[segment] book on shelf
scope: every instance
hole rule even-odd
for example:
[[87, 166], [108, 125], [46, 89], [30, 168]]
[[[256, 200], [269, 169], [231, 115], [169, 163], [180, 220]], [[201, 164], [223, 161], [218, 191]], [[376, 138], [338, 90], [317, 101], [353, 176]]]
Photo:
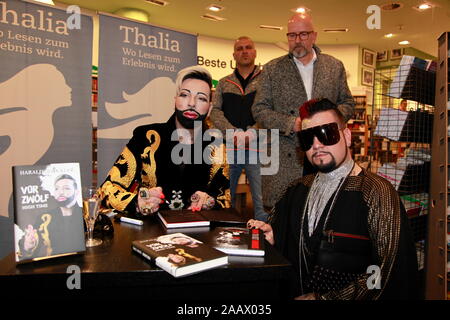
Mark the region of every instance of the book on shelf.
[[250, 229], [234, 227], [217, 227], [210, 232], [209, 239], [207, 242], [215, 248], [223, 252], [231, 255], [252, 256], [265, 256], [264, 243], [264, 235], [260, 229]]
[[13, 175], [14, 216], [15, 222], [14, 230], [15, 256], [17, 263], [33, 261], [64, 255], [79, 253], [85, 251], [85, 239], [82, 209], [80, 168], [78, 163], [54, 163], [56, 164], [40, 165], [13, 166]]
[[435, 93], [435, 87], [436, 77], [435, 73], [436, 67], [436, 63], [430, 60], [424, 60], [414, 56], [404, 55], [397, 70], [393, 80], [391, 83], [388, 95], [392, 97], [416, 101], [425, 104], [434, 105]]
[[228, 256], [224, 253], [216, 249], [182, 233], [176, 233], [159, 236], [155, 238], [140, 240], [136, 240], [132, 242], [132, 250], [138, 254], [170, 274], [175, 277], [181, 277], [226, 265], [228, 264]]
[[205, 210], [193, 212], [193, 211], [186, 209], [181, 210], [162, 210], [157, 213], [160, 220], [167, 229], [174, 228], [203, 227], [213, 225], [215, 226], [220, 225], [245, 225], [246, 220], [239, 216], [234, 209], [210, 210]]
[[393, 141], [407, 142], [430, 143], [432, 138], [433, 114], [426, 111], [416, 110], [418, 111], [404, 111], [393, 108], [382, 108], [380, 114], [374, 133], [374, 135], [385, 137]]

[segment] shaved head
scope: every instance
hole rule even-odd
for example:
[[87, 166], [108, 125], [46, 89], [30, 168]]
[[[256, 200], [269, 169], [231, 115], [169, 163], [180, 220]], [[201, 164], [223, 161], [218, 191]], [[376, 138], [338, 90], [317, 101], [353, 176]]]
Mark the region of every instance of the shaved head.
[[309, 24], [311, 28], [312, 31], [313, 29], [313, 25], [312, 16], [308, 14], [302, 13], [296, 13], [298, 14], [294, 14], [288, 21], [288, 26], [292, 23], [300, 23]]
[[[288, 21], [287, 27], [288, 31], [288, 39], [289, 51], [294, 57], [298, 59], [303, 63], [308, 63], [313, 57], [313, 47], [317, 38], [317, 34], [314, 29], [312, 18], [309, 14], [301, 14], [299, 13], [292, 16]], [[292, 35], [292, 38], [289, 38], [289, 35]]]

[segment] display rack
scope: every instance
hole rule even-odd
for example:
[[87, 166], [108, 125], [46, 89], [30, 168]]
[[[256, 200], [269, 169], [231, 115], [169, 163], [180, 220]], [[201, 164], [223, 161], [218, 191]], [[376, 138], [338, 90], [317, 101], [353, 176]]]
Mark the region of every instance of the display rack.
[[438, 40], [438, 58], [436, 76], [435, 105], [436, 104], [432, 144], [431, 179], [430, 195], [431, 203], [429, 218], [428, 240], [426, 286], [426, 299], [443, 300], [448, 299], [449, 295], [449, 255], [449, 218], [448, 214], [449, 202], [449, 168], [450, 164], [449, 149], [449, 141], [450, 137], [449, 126], [449, 116], [450, 102], [449, 98], [450, 80], [449, 70], [450, 58], [450, 54], [449, 31], [441, 35]]
[[[398, 192], [406, 210], [416, 245], [419, 269], [422, 276], [425, 269], [425, 249], [427, 234], [427, 222], [429, 206], [431, 151], [431, 142], [434, 112], [434, 86], [435, 73], [432, 69], [432, 62], [404, 56], [399, 66], [385, 68], [377, 71], [375, 75], [374, 100], [372, 112], [372, 121], [369, 154], [369, 170], [389, 180]], [[406, 100], [406, 108], [400, 106], [401, 100]], [[419, 60], [422, 64], [418, 64]]]

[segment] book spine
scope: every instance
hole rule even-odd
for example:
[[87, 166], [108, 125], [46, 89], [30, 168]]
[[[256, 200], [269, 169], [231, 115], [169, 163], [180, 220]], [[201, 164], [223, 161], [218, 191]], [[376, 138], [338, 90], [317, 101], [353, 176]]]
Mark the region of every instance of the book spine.
[[176, 268], [172, 266], [169, 262], [161, 257], [153, 257], [149, 254], [148, 254], [143, 250], [135, 245], [132, 245], [132, 249], [150, 262], [155, 262], [156, 266], [160, 267], [160, 268], [174, 276], [176, 276]]
[[152, 257], [144, 252], [140, 249], [135, 246], [132, 246], [132, 249], [139, 254], [145, 258], [149, 261], [153, 261]]
[[[13, 192], [14, 214], [14, 223], [17, 224], [18, 224], [17, 218], [18, 216], [18, 211], [20, 207], [20, 197], [17, 193], [17, 192], [16, 188], [13, 188]], [[12, 167], [13, 186], [19, 185], [18, 178], [18, 172], [19, 168]]]

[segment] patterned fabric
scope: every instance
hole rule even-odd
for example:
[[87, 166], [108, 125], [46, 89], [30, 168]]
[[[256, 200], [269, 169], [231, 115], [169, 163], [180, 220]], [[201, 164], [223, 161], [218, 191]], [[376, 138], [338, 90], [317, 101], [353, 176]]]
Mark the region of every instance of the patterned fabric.
[[[199, 134], [199, 140], [193, 145], [186, 148], [180, 148], [181, 144], [177, 141], [172, 141], [172, 134], [175, 129], [175, 117], [173, 114], [168, 122], [143, 126], [136, 128], [131, 139], [127, 144], [109, 172], [107, 178], [100, 188], [103, 207], [116, 209], [122, 211], [135, 212], [136, 196], [139, 186], [153, 187], [161, 186], [169, 204], [161, 204], [161, 209], [180, 209], [189, 205], [191, 195], [197, 191], [203, 191], [215, 198], [217, 207], [230, 207], [230, 201], [228, 166], [225, 161], [225, 150], [223, 144], [212, 145], [210, 140], [201, 141], [203, 135]], [[189, 160], [177, 165], [172, 159], [172, 153], [174, 149], [181, 158]], [[202, 151], [200, 162], [195, 153]], [[204, 161], [204, 155], [208, 156], [208, 163]], [[201, 150], [196, 150], [196, 145], [200, 144]]]
[[[302, 213], [306, 198], [313, 182], [314, 175], [305, 176], [290, 187], [276, 206], [271, 223], [274, 231], [275, 245], [293, 265], [298, 278], [294, 283], [298, 283], [292, 294], [296, 296], [314, 291], [320, 299], [400, 299], [417, 298], [418, 280], [417, 256], [407, 216], [396, 191], [388, 181], [363, 169], [359, 176], [351, 176], [347, 178], [331, 212], [328, 222], [324, 222], [324, 215], [313, 235], [305, 238], [305, 250], [299, 248]], [[367, 268], [372, 265], [379, 267], [381, 280], [381, 289], [369, 289], [368, 282], [372, 274], [367, 272]], [[361, 239], [350, 238], [332, 239], [324, 236], [323, 230], [329, 230], [339, 234], [356, 235]], [[302, 227], [307, 231], [307, 224]]]
[[[257, 93], [252, 109], [254, 119], [264, 128], [271, 129], [279, 129], [280, 136], [279, 141], [279, 172], [274, 175], [263, 176], [263, 195], [264, 205], [270, 207], [274, 206], [279, 195], [283, 193], [292, 181], [302, 176], [304, 153], [299, 149], [296, 135], [291, 132], [294, 124], [295, 119], [298, 115], [298, 108], [307, 101], [307, 97], [301, 76], [296, 66], [292, 56], [289, 54], [273, 60], [265, 65], [260, 77], [260, 89]], [[346, 120], [350, 119], [353, 114], [355, 104], [347, 83], [345, 69], [342, 62], [328, 55], [321, 53], [316, 46], [317, 60], [314, 65], [312, 98], [327, 98], [338, 105]]]

